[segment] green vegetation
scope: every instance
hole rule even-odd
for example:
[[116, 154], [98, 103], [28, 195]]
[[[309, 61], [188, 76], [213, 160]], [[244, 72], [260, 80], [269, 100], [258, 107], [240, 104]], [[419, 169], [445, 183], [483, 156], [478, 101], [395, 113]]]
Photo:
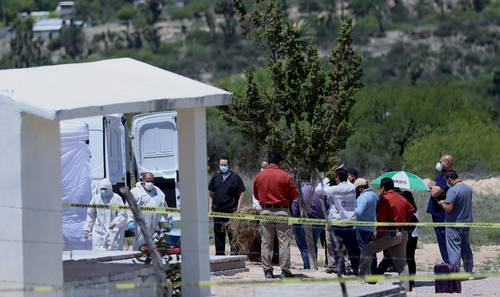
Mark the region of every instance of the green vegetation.
[[[363, 175], [373, 175], [386, 165], [411, 170], [422, 175], [432, 174], [432, 165], [440, 153], [451, 152], [457, 156], [457, 169], [465, 174], [486, 176], [500, 172], [499, 154], [500, 95], [500, 0], [473, 0], [444, 5], [444, 1], [404, 1], [364, 0], [343, 1], [275, 0], [281, 14], [292, 12], [290, 18], [293, 29], [304, 44], [312, 44], [318, 48], [318, 67], [324, 70], [332, 67], [327, 58], [337, 44], [342, 22], [348, 16], [353, 17], [352, 44], [362, 53], [363, 89], [356, 97], [349, 119], [353, 132], [342, 151], [335, 155], [348, 165], [358, 167]], [[11, 51], [0, 58], [0, 68], [21, 67], [65, 62], [84, 61], [128, 56], [197, 79], [210, 82], [234, 92], [236, 101], [247, 96], [247, 82], [250, 77], [259, 90], [273, 90], [273, 84], [282, 83], [274, 78], [278, 72], [282, 74], [288, 101], [272, 94], [259, 94], [274, 102], [303, 101], [309, 97], [320, 98], [318, 94], [302, 92], [291, 94], [292, 79], [287, 80], [286, 68], [273, 72], [266, 62], [268, 57], [261, 49], [262, 43], [254, 43], [245, 38], [246, 31], [238, 27], [238, 16], [231, 0], [190, 0], [183, 7], [174, 0], [148, 0], [142, 5], [134, 5], [132, 0], [76, 0], [76, 19], [86, 21], [91, 25], [115, 23], [125, 25], [119, 29], [107, 29], [97, 32], [68, 25], [64, 27], [59, 37], [44, 44], [34, 38], [30, 30], [33, 21], [16, 19], [18, 12], [40, 10], [54, 11], [58, 0], [1, 0], [0, 22], [20, 32], [8, 43]], [[223, 153], [232, 157], [236, 166], [246, 172], [255, 172], [259, 162], [253, 141], [230, 125], [213, 109], [208, 114], [210, 163]], [[299, 76], [305, 91], [312, 81]], [[306, 48], [301, 48], [301, 59], [311, 58]], [[273, 136], [273, 130], [266, 131], [264, 138]], [[252, 112], [244, 112], [241, 118], [248, 117]], [[251, 8], [255, 1], [245, 1]], [[254, 69], [249, 77], [247, 69]], [[171, 32], [165, 36], [167, 26]]]
[[458, 86], [444, 81], [435, 82], [419, 82], [414, 85], [403, 82], [394, 82], [368, 87], [361, 92], [351, 114], [355, 131], [342, 155], [347, 163], [360, 169], [364, 172], [378, 172], [387, 165], [397, 168], [403, 167], [424, 175], [433, 173], [433, 165], [442, 153], [449, 152], [457, 156], [457, 170], [473, 173], [485, 174], [489, 172], [500, 172], [499, 164], [494, 156], [500, 154], [500, 128], [492, 122], [492, 116], [487, 110], [487, 103], [486, 99], [462, 86]]

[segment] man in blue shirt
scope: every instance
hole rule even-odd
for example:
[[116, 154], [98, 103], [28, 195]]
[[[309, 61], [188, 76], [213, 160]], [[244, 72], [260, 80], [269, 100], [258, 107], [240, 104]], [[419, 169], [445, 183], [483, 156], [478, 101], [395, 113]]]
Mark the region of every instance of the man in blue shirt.
[[[436, 166], [438, 174], [433, 183], [430, 184], [430, 192], [431, 196], [428, 203], [427, 213], [431, 214], [433, 222], [444, 222], [445, 212], [439, 204], [439, 201], [446, 200], [446, 194], [449, 188], [446, 182], [445, 173], [453, 169], [453, 157], [447, 154], [442, 156]], [[434, 227], [442, 260], [447, 263], [449, 263], [449, 259], [446, 244], [445, 227]]]
[[[473, 221], [472, 208], [472, 188], [462, 182], [455, 171], [451, 170], [445, 174], [447, 182], [450, 187], [446, 195], [446, 199], [439, 202], [440, 206], [445, 210], [445, 222], [453, 222], [470, 223]], [[473, 255], [469, 238], [469, 228], [465, 227], [446, 227], [447, 252], [448, 252], [450, 263], [454, 268], [456, 272], [460, 271], [461, 258], [464, 262], [464, 268], [467, 273], [472, 273], [473, 267]]]
[[[378, 200], [378, 195], [369, 188], [367, 180], [361, 178], [355, 179], [354, 185], [356, 189], [357, 201], [355, 212], [357, 221], [370, 222], [376, 222], [376, 215]], [[375, 226], [355, 226], [356, 236], [360, 251], [370, 242], [374, 235]], [[376, 257], [374, 254], [371, 269], [373, 275], [376, 271]]]

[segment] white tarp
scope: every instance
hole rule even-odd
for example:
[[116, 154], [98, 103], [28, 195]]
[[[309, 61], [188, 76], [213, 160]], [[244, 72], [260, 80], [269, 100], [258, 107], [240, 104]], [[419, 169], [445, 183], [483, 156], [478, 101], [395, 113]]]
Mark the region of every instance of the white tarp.
[[[71, 203], [88, 204], [91, 199], [91, 159], [89, 147], [87, 143], [89, 139], [89, 129], [87, 124], [79, 121], [62, 121], [60, 125], [61, 139], [61, 195], [63, 203]], [[64, 208], [62, 221], [63, 225], [64, 250], [74, 250], [91, 249], [91, 239], [86, 239], [82, 236], [83, 228], [86, 217], [86, 208]]]

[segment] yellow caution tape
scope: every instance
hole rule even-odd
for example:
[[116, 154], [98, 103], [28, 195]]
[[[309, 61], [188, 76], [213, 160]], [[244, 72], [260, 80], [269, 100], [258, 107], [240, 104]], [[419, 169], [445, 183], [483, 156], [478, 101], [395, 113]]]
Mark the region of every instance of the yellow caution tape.
[[[483, 273], [462, 273], [411, 275], [378, 275], [352, 276], [313, 278], [302, 278], [298, 277], [292, 278], [279, 279], [243, 280], [209, 280], [188, 284], [164, 282], [158, 285], [160, 287], [165, 287], [169, 288], [180, 285], [187, 287], [225, 286], [271, 284], [286, 284], [309, 283], [340, 283], [363, 282], [400, 281], [429, 281], [452, 280], [467, 280], [471, 278], [475, 279], [479, 279], [491, 277], [500, 277], [500, 272], [487, 272]], [[109, 289], [128, 290], [140, 288], [150, 288], [156, 286], [156, 283], [137, 284], [135, 283], [117, 283], [115, 284], [105, 284], [69, 286], [37, 286], [29, 288], [9, 289], [0, 289], [0, 292], [25, 291], [30, 291], [43, 293], [44, 292], [89, 289]]]
[[136, 285], [133, 283], [118, 283], [120, 284], [116, 284], [116, 289], [132, 289], [136, 288]]
[[[477, 228], [500, 229], [500, 223], [476, 222], [464, 223], [466, 222], [408, 222], [404, 223], [388, 222], [351, 221], [341, 221], [333, 220], [330, 222], [332, 226], [388, 226], [399, 227], [412, 226], [423, 227], [427, 226], [440, 227], [458, 227]], [[275, 223], [299, 224], [316, 225], [327, 225], [327, 220], [323, 219], [297, 218], [295, 217], [260, 215], [235, 213], [210, 212], [208, 217], [217, 218], [221, 218], [259, 221]], [[105, 204], [63, 204], [63, 207], [90, 208], [108, 209], [121, 210], [125, 211], [131, 209], [125, 205]], [[153, 213], [160, 213], [164, 214], [173, 213], [180, 213], [180, 209], [176, 208], [160, 207], [145, 207], [143, 206], [139, 209], [144, 212]]]

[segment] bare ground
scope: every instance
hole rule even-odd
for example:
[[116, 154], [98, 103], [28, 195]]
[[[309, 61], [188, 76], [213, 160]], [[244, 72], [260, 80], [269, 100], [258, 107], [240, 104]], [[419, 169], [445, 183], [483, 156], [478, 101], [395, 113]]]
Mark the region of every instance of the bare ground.
[[[247, 262], [247, 267], [251, 271], [237, 274], [233, 276], [224, 276], [212, 277], [212, 280], [237, 283], [244, 280], [245, 284], [241, 284], [218, 286], [212, 286], [212, 296], [223, 297], [236, 296], [240, 293], [244, 292], [250, 294], [263, 286], [268, 284], [251, 284], [252, 280], [256, 281], [260, 281], [264, 280], [263, 272], [259, 263]], [[452, 296], [500, 296], [500, 276], [497, 276], [484, 279], [471, 280], [462, 282], [462, 294], [457, 294]], [[500, 271], [500, 246], [482, 246], [479, 248], [475, 248], [474, 253], [475, 271], [495, 270]], [[441, 262], [437, 244], [424, 244], [419, 246], [416, 252], [417, 270], [417, 274], [432, 274], [434, 264]], [[291, 247], [292, 261], [292, 273], [301, 275], [300, 277], [323, 279], [328, 278], [335, 279], [334, 275], [323, 273], [323, 266], [317, 271], [301, 269], [302, 263], [298, 249], [294, 246]], [[450, 296], [447, 294], [434, 294], [434, 284], [430, 281], [418, 281], [416, 289], [407, 296]], [[320, 249], [318, 262], [322, 266], [324, 262], [324, 250]], [[214, 255], [214, 247], [211, 245], [210, 253]], [[280, 271], [276, 266], [275, 273], [279, 275]], [[391, 284], [391, 282], [383, 282], [383, 284]], [[283, 292], [285, 297], [286, 292]]]

